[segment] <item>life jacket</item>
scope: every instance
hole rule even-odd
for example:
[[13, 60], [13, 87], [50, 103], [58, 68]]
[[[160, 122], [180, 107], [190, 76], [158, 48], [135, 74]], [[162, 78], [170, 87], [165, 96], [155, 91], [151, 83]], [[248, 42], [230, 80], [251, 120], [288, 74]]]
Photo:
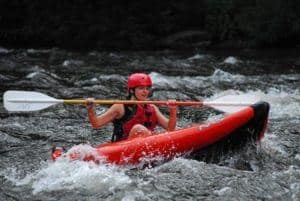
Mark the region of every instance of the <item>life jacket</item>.
[[114, 126], [114, 130], [112, 138], [112, 142], [117, 141], [128, 138], [128, 136], [130, 132], [134, 125], [139, 124], [143, 125], [148, 129], [152, 131], [153, 131], [157, 124], [157, 121], [155, 109], [153, 106], [146, 104], [144, 105], [124, 105], [125, 114], [124, 115], [121, 119], [114, 120], [113, 122]]

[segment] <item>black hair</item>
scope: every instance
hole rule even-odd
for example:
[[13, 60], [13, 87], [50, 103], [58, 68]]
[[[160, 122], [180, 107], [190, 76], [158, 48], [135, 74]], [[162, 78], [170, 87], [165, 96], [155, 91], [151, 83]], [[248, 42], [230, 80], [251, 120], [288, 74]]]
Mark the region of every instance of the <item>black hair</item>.
[[135, 96], [134, 88], [132, 88], [128, 90], [128, 94], [126, 99], [129, 100], [131, 100], [132, 96]]

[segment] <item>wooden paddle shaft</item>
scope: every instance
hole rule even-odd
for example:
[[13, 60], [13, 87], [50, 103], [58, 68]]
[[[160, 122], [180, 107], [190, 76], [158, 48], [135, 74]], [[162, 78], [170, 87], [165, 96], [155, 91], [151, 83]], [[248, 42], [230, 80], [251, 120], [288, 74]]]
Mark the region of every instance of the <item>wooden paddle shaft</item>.
[[[162, 105], [166, 105], [170, 102], [168, 101], [144, 101], [126, 100], [94, 100], [94, 103], [97, 104], [110, 104], [108, 105], [117, 104], [149, 104]], [[171, 104], [186, 106], [202, 106], [203, 104], [203, 102], [191, 101], [175, 101]], [[83, 100], [77, 99], [79, 100], [73, 99], [67, 99], [62, 101], [67, 104], [86, 104], [87, 102], [87, 100]]]

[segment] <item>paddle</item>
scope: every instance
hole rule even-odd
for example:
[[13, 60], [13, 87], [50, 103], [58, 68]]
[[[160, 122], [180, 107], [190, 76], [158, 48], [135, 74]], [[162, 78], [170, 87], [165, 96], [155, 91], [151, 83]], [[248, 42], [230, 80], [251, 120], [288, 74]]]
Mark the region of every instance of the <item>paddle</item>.
[[[71, 104], [86, 104], [86, 100], [82, 99], [56, 99], [52, 97], [46, 95], [39, 92], [27, 91], [21, 91], [11, 90], [5, 92], [3, 96], [3, 101], [5, 109], [9, 111], [16, 112], [23, 112], [36, 111], [41, 110], [60, 103]], [[202, 101], [204, 102], [196, 101], [176, 101], [175, 104], [181, 106], [208, 106], [227, 113], [232, 113], [241, 109], [246, 106], [253, 104], [259, 101], [259, 98], [255, 96], [243, 95], [227, 95], [225, 96], [219, 97], [211, 101]], [[145, 101], [123, 100], [95, 100], [95, 104], [110, 104], [108, 105], [117, 104], [144, 104], [167, 105], [169, 101]]]

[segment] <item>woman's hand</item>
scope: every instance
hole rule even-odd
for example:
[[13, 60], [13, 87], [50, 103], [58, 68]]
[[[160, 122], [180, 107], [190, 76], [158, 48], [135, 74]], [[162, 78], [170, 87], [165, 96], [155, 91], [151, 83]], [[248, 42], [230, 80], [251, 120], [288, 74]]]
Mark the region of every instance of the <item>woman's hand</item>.
[[168, 131], [172, 131], [175, 130], [176, 126], [177, 107], [176, 100], [169, 100], [167, 101], [167, 105], [168, 107], [170, 112], [169, 116], [168, 127]]
[[95, 99], [93, 98], [87, 98], [86, 101], [86, 106], [89, 111], [91, 109], [94, 108], [95, 103]]
[[167, 101], [167, 105], [169, 109], [169, 110], [173, 110], [177, 108], [176, 100], [169, 100]]

